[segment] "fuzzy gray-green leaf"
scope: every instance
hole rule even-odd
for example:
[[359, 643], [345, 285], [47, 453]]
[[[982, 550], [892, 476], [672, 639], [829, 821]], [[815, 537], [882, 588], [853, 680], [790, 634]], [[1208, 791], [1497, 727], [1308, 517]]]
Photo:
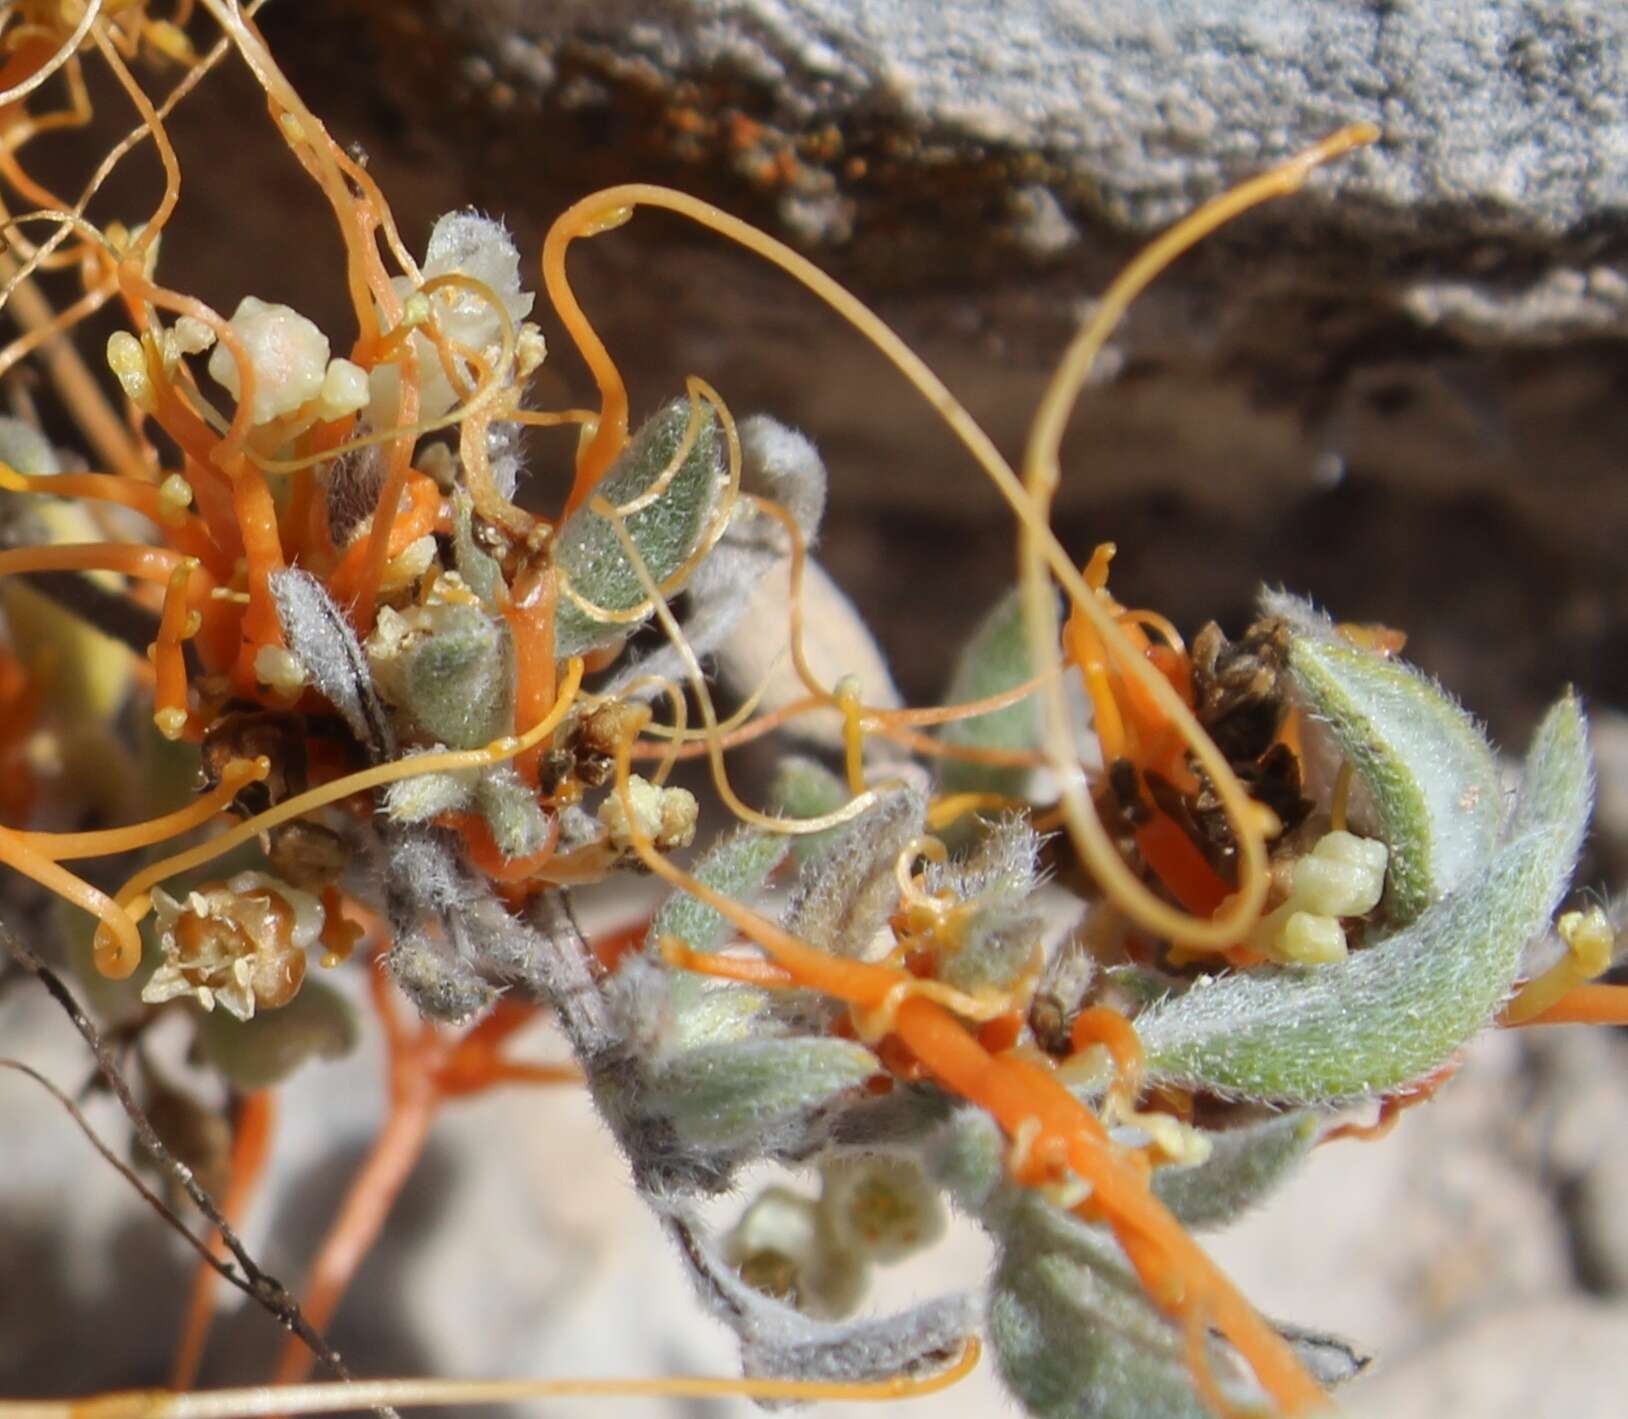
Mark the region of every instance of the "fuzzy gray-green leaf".
[[[664, 978], [665, 1009], [672, 1021], [668, 1048], [679, 1050], [740, 1039], [753, 1029], [755, 1019], [768, 1001], [764, 992], [754, 987], [723, 981], [685, 970], [668, 971]], [[715, 843], [693, 868], [698, 881], [737, 901], [751, 902], [787, 853], [787, 837], [744, 826]], [[675, 890], [656, 913], [645, 941], [650, 961], [659, 961], [659, 944], [664, 937], [675, 937], [696, 953], [715, 952], [730, 936], [732, 927], [719, 912], [689, 894]]]
[[[1204, 1419], [1211, 1413], [1200, 1400], [1190, 1379], [1181, 1332], [1154, 1308], [1137, 1278], [1109, 1241], [1032, 1194], [1013, 1202], [995, 1221], [1002, 1248], [989, 1302], [988, 1333], [1004, 1381], [1031, 1414], [1040, 1419]], [[1229, 1373], [1225, 1355], [1212, 1348], [1219, 1373]], [[1237, 1398], [1245, 1397], [1235, 1382], [1225, 1387]]]
[[[842, 807], [850, 796], [844, 780], [815, 760], [798, 755], [788, 755], [780, 761], [769, 791], [769, 802], [775, 811], [788, 818], [805, 819], [820, 817]], [[841, 834], [841, 828], [833, 828], [817, 833], [799, 835], [792, 840], [792, 854], [800, 866], [826, 853]]]
[[863, 955], [894, 909], [898, 893], [894, 872], [898, 854], [925, 829], [926, 801], [911, 789], [898, 789], [884, 796], [861, 815], [841, 827], [825, 853], [805, 864], [787, 910], [785, 925], [795, 935], [833, 954], [855, 957]]
[[1379, 833], [1390, 852], [1385, 903], [1390, 924], [1402, 927], [1466, 880], [1485, 862], [1503, 826], [1504, 804], [1495, 756], [1479, 728], [1448, 696], [1413, 668], [1328, 636], [1297, 634], [1291, 644], [1289, 666], [1305, 703], [1330, 729], [1372, 798]]
[[279, 1009], [258, 1011], [249, 1021], [239, 1021], [220, 1009], [199, 1017], [197, 1043], [203, 1058], [240, 1089], [253, 1090], [275, 1086], [310, 1059], [335, 1059], [351, 1051], [358, 1039], [358, 1028], [352, 1007], [343, 996], [320, 982], [307, 980], [295, 998]]
[[1306, 1157], [1321, 1131], [1317, 1114], [1304, 1110], [1271, 1116], [1242, 1126], [1204, 1134], [1213, 1146], [1208, 1160], [1193, 1167], [1162, 1167], [1153, 1174], [1152, 1190], [1185, 1226], [1195, 1229], [1226, 1225], [1263, 1199]]
[[669, 1119], [680, 1136], [690, 1145], [727, 1149], [761, 1145], [765, 1135], [796, 1124], [843, 1093], [860, 1085], [881, 1068], [870, 1051], [855, 1042], [832, 1038], [773, 1038], [709, 1045], [689, 1050], [673, 1059], [651, 1082], [645, 1104], [652, 1112]]
[[537, 801], [535, 793], [512, 769], [505, 767], [488, 770], [477, 779], [474, 792], [476, 806], [487, 823], [499, 852], [507, 859], [528, 857], [541, 851], [546, 841], [549, 825], [548, 817]]
[[376, 630], [367, 647], [375, 677], [385, 697], [403, 709], [418, 734], [454, 749], [478, 748], [513, 730], [516, 667], [513, 643], [505, 623], [470, 605], [447, 604], [388, 621], [381, 612], [380, 628], [406, 626], [405, 632]]
[[452, 500], [453, 516], [453, 555], [457, 571], [469, 588], [491, 609], [497, 609], [507, 591], [498, 562], [476, 544], [473, 534], [473, 504], [469, 495], [460, 489], [454, 493]]
[[1569, 881], [1592, 802], [1592, 774], [1581, 710], [1570, 694], [1551, 710], [1535, 735], [1508, 841], [1472, 876], [1412, 923], [1339, 964], [1308, 969], [1263, 968], [1198, 983], [1181, 996], [1152, 1007], [1135, 1021], [1146, 1049], [1150, 1077], [1234, 1096], [1298, 1103], [1327, 1102], [1381, 1094], [1410, 1085], [1444, 1065], [1493, 1015], [1509, 994], [1526, 944], [1544, 930]]
[[956, 950], [946, 953], [939, 977], [956, 989], [975, 993], [988, 988], [1007, 988], [1036, 967], [1036, 954], [1044, 924], [1043, 918], [1028, 908], [1036, 889], [1041, 839], [1025, 818], [1013, 813], [990, 822], [980, 819], [981, 833], [967, 851], [943, 864], [929, 863], [926, 874], [927, 891], [947, 895], [962, 904]]
[[[760, 892], [769, 876], [788, 853], [788, 837], [745, 826], [719, 841], [694, 865], [694, 874], [701, 883], [737, 901], [748, 902]], [[693, 951], [704, 953], [716, 951], [732, 929], [720, 913], [683, 891], [675, 891], [663, 904], [652, 921], [647, 940], [653, 946], [666, 936], [676, 937]]]
[[[697, 437], [689, 453], [665, 490], [653, 503], [625, 517], [626, 528], [651, 576], [659, 584], [674, 573], [697, 547], [712, 509], [721, 471], [722, 451], [718, 422], [710, 406], [703, 404]], [[556, 562], [578, 594], [591, 604], [612, 611], [628, 611], [646, 600], [646, 591], [611, 522], [584, 505], [561, 527], [555, 550]], [[691, 401], [682, 398], [667, 405], [642, 426], [596, 491], [615, 507], [631, 501], [655, 484], [681, 446], [691, 415]], [[556, 655], [576, 655], [613, 642], [633, 629], [627, 622], [597, 619], [562, 595], [556, 619]]]
[[[956, 704], [983, 699], [1022, 684], [1034, 675], [1026, 634], [1020, 593], [1015, 589], [1002, 598], [977, 626], [961, 653], [943, 703]], [[946, 725], [941, 736], [945, 743], [965, 747], [1017, 750], [1033, 748], [1038, 740], [1037, 708], [1031, 699]], [[988, 765], [965, 760], [945, 759], [941, 772], [941, 786], [946, 793], [987, 792], [1016, 797], [1022, 794], [1029, 774], [1025, 768]]]

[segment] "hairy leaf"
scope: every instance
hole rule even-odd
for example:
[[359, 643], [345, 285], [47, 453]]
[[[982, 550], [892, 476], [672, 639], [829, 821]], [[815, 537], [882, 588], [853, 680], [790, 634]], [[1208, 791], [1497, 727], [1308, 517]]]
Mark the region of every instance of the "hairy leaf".
[[[766, 575], [788, 562], [791, 543], [779, 521], [744, 498], [735, 504], [727, 531], [686, 583], [681, 630], [698, 660], [717, 653], [725, 679], [748, 693], [757, 685], [732, 679], [726, 648], [743, 617], [762, 622], [758, 632], [777, 630], [776, 649], [783, 644], [786, 614], [760, 605], [760, 589]], [[756, 415], [741, 422], [742, 487], [776, 501], [791, 514], [806, 547], [814, 544], [826, 500], [827, 474], [813, 443], [767, 416]], [[687, 666], [677, 647], [667, 643], [643, 656], [630, 656], [606, 687], [610, 694], [623, 690], [646, 697], [657, 691], [651, 676], [682, 680]]]
[[1181, 996], [1155, 1006], [1137, 1018], [1151, 1078], [1254, 1099], [1306, 1103], [1351, 1099], [1402, 1089], [1441, 1067], [1488, 1021], [1510, 993], [1525, 945], [1544, 930], [1569, 881], [1591, 806], [1593, 782], [1582, 713], [1570, 694], [1549, 712], [1535, 736], [1507, 841], [1479, 870], [1408, 926], [1338, 964], [1302, 970], [1264, 968], [1199, 982]]
[[[1152, 1304], [1140, 1282], [1111, 1241], [1032, 1193], [1012, 1200], [994, 1219], [1002, 1247], [989, 1302], [988, 1333], [1004, 1381], [1036, 1419], [1208, 1419], [1210, 1412], [1195, 1392], [1186, 1360], [1183, 1335]], [[1234, 1400], [1248, 1394], [1223, 1348], [1211, 1343], [1211, 1359], [1217, 1377]]]
[[288, 647], [303, 666], [313, 686], [335, 707], [359, 741], [367, 745], [376, 759], [392, 757], [397, 747], [393, 730], [374, 686], [369, 665], [349, 620], [317, 577], [297, 568], [273, 572], [268, 582]]
[[956, 927], [957, 948], [945, 954], [939, 977], [957, 989], [973, 992], [992, 987], [1007, 988], [1035, 968], [1044, 919], [1027, 907], [1037, 886], [1040, 837], [1020, 814], [1008, 814], [987, 825], [968, 851], [944, 864], [928, 864], [926, 886], [929, 893], [947, 892], [962, 905]]
[[1299, 692], [1312, 712], [1327, 725], [1372, 798], [1378, 834], [1390, 852], [1385, 905], [1392, 926], [1406, 925], [1481, 867], [1498, 839], [1506, 812], [1495, 755], [1477, 725], [1445, 692], [1409, 665], [1368, 652], [1340, 638], [1330, 628], [1323, 633], [1298, 633], [1292, 638], [1289, 665]]
[[[747, 902], [756, 896], [790, 849], [788, 837], [745, 826], [714, 844], [692, 869], [699, 881], [736, 901]], [[654, 947], [664, 936], [675, 936], [695, 952], [713, 952], [724, 943], [732, 928], [715, 909], [680, 890], [671, 894], [652, 920], [647, 942]]]
[[1305, 1110], [1273, 1115], [1239, 1127], [1203, 1133], [1212, 1145], [1209, 1158], [1194, 1167], [1163, 1167], [1153, 1173], [1152, 1190], [1185, 1226], [1196, 1229], [1226, 1225], [1251, 1208], [1279, 1185], [1308, 1154], [1321, 1131], [1317, 1114]]
[[[1025, 682], [1035, 674], [1027, 640], [1020, 593], [1014, 589], [986, 614], [963, 649], [945, 695], [946, 705], [981, 700]], [[1031, 699], [944, 726], [941, 736], [945, 743], [966, 747], [1020, 750], [1036, 747], [1039, 733], [1038, 708]], [[941, 771], [941, 786], [945, 793], [982, 792], [1021, 797], [1030, 773], [1026, 768], [987, 765], [965, 760], [944, 759]]]
[[[626, 516], [626, 528], [652, 577], [659, 584], [675, 573], [698, 544], [713, 506], [721, 468], [722, 450], [718, 420], [709, 406], [703, 405], [695, 444], [666, 488], [654, 502]], [[556, 563], [577, 593], [592, 605], [614, 612], [631, 610], [647, 599], [644, 587], [611, 522], [584, 505], [560, 529], [555, 548]], [[682, 398], [665, 406], [639, 429], [597, 492], [616, 508], [637, 498], [655, 484], [679, 450], [691, 417], [691, 401]], [[556, 618], [556, 653], [561, 656], [577, 655], [612, 643], [634, 629], [628, 622], [599, 619], [562, 595]]]
[[318, 981], [307, 981], [290, 1003], [276, 1010], [263, 1010], [243, 1022], [218, 1009], [198, 1017], [197, 1045], [206, 1062], [242, 1090], [257, 1090], [278, 1084], [310, 1059], [336, 1059], [354, 1048], [359, 1034], [354, 1012], [343, 996]]
[[894, 872], [898, 854], [924, 830], [926, 801], [912, 790], [902, 789], [888, 794], [853, 821], [843, 826], [823, 855], [806, 863], [787, 911], [786, 926], [794, 934], [835, 955], [862, 956], [890, 916], [898, 897]]
[[796, 1125], [846, 1091], [861, 1084], [881, 1068], [871, 1052], [855, 1042], [832, 1038], [772, 1038], [708, 1045], [686, 1051], [669, 1062], [651, 1082], [644, 1103], [652, 1113], [668, 1118], [681, 1139], [693, 1146], [732, 1150], [746, 1147], [761, 1155], [770, 1136], [787, 1127]]
[[[845, 780], [815, 760], [798, 755], [789, 755], [780, 760], [767, 797], [773, 809], [785, 817], [801, 819], [817, 818], [840, 808], [850, 799]], [[799, 835], [792, 840], [792, 856], [801, 867], [824, 855], [841, 836], [841, 827], [817, 833]]]
[[489, 609], [497, 609], [507, 589], [498, 562], [476, 544], [473, 534], [473, 501], [467, 493], [459, 489], [452, 496], [453, 522], [453, 555], [457, 571], [467, 585]]
[[504, 857], [511, 859], [530, 856], [541, 851], [547, 838], [549, 823], [547, 815], [537, 801], [535, 792], [511, 767], [488, 769], [477, 778], [474, 795], [475, 803], [490, 829], [495, 844]]
[[428, 739], [456, 749], [478, 748], [513, 730], [516, 669], [514, 645], [507, 624], [472, 605], [446, 604], [410, 609], [403, 615], [384, 607], [367, 645], [368, 659], [381, 694], [404, 712], [413, 729]]

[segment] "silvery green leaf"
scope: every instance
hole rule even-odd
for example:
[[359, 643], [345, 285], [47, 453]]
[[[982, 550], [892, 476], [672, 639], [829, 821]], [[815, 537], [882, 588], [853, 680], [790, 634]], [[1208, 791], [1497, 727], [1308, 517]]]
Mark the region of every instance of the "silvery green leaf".
[[1040, 915], [1020, 912], [1000, 905], [977, 911], [963, 925], [958, 948], [945, 953], [937, 976], [949, 986], [968, 993], [1009, 988], [1034, 971], [1044, 920]]
[[832, 1123], [831, 1138], [834, 1145], [858, 1149], [885, 1149], [912, 1148], [926, 1140], [946, 1125], [954, 1109], [951, 1099], [937, 1086], [897, 1084], [885, 1094], [860, 1098], [846, 1106]]
[[205, 1061], [241, 1089], [252, 1090], [275, 1086], [308, 1060], [338, 1058], [353, 1049], [360, 1035], [354, 1013], [346, 998], [320, 982], [307, 980], [293, 1000], [279, 1009], [258, 1011], [250, 1020], [240, 1021], [219, 1009], [198, 1017], [197, 1045]]
[[453, 554], [456, 570], [467, 586], [491, 609], [496, 609], [506, 589], [498, 562], [476, 544], [473, 534], [473, 501], [467, 493], [458, 488], [452, 496], [453, 520]]
[[789, 512], [809, 546], [813, 545], [826, 506], [829, 478], [818, 449], [806, 436], [769, 416], [758, 413], [742, 420], [738, 429], [742, 451], [744, 485], [775, 499]]
[[403, 779], [389, 786], [383, 794], [383, 810], [391, 820], [401, 823], [420, 823], [427, 822], [445, 813], [465, 810], [473, 798], [475, 775], [468, 773], [450, 773], [430, 772]]
[[[790, 558], [789, 539], [779, 521], [742, 498], [733, 509], [729, 527], [711, 553], [695, 569], [687, 583], [681, 627], [697, 659], [720, 653], [742, 618], [761, 614], [755, 593], [765, 577]], [[742, 421], [738, 429], [742, 452], [742, 487], [776, 501], [792, 516], [807, 548], [814, 544], [826, 500], [827, 474], [811, 441], [766, 416], [757, 415]], [[647, 677], [684, 678], [687, 666], [676, 646], [666, 644], [641, 657], [631, 657], [604, 688], [614, 694]], [[731, 684], [750, 692], [756, 686], [731, 678], [728, 657], [720, 654], [720, 669]], [[652, 682], [630, 691], [644, 698], [658, 692]], [[784, 615], [777, 646], [784, 644]]]
[[380, 693], [402, 710], [418, 734], [454, 749], [478, 748], [512, 731], [516, 672], [513, 643], [507, 625], [473, 605], [443, 604], [396, 613], [389, 608], [382, 609], [366, 650]]
[[786, 926], [794, 935], [834, 954], [853, 957], [863, 956], [892, 913], [898, 892], [894, 869], [900, 852], [925, 829], [926, 799], [911, 789], [898, 789], [885, 795], [865, 812], [842, 827], [821, 856], [805, 864], [787, 910]]
[[[984, 617], [963, 649], [943, 701], [947, 704], [971, 702], [1007, 690], [1028, 680], [1034, 674], [1027, 640], [1020, 592], [1014, 588]], [[944, 742], [958, 746], [1014, 750], [1035, 748], [1039, 738], [1038, 708], [1031, 699], [945, 726], [940, 735]], [[1002, 767], [946, 758], [941, 767], [941, 786], [945, 793], [986, 792], [1021, 797], [1030, 772], [1020, 767]]]
[[[651, 993], [645, 1010], [654, 1016], [657, 1027], [652, 1043], [652, 1057], [658, 1061], [678, 1057], [694, 1049], [752, 1038], [762, 1038], [786, 1033], [779, 1022], [764, 1013], [771, 1002], [769, 993], [753, 986], [716, 979], [701, 974], [659, 967], [661, 987]], [[638, 1002], [628, 996], [619, 977], [627, 976], [629, 984], [637, 981], [642, 973], [631, 963], [623, 966], [612, 995], [637, 1008]]]
[[855, 1042], [834, 1038], [770, 1038], [701, 1046], [674, 1057], [650, 1080], [644, 1104], [652, 1113], [667, 1118], [681, 1139], [692, 1146], [730, 1150], [748, 1148], [759, 1154], [778, 1132], [805, 1124], [811, 1115], [877, 1073], [881, 1067], [871, 1052]]
[[[840, 809], [850, 797], [844, 780], [815, 760], [798, 755], [788, 755], [780, 760], [767, 797], [773, 810], [788, 818], [812, 819]], [[840, 836], [840, 827], [818, 833], [799, 835], [792, 840], [792, 855], [800, 866], [824, 854]]]
[[[660, 1008], [665, 1022], [658, 1045], [665, 1051], [680, 1052], [699, 1046], [743, 1038], [768, 1000], [763, 991], [685, 971], [665, 971]], [[744, 826], [715, 843], [692, 869], [699, 880], [735, 900], [750, 903], [788, 852], [787, 837]], [[663, 937], [675, 937], [696, 952], [711, 953], [726, 942], [733, 930], [721, 914], [683, 891], [674, 891], [655, 914], [645, 942], [652, 961]]]
[[[992, 1221], [1002, 1248], [989, 1301], [988, 1334], [1004, 1381], [1032, 1415], [1046, 1419], [1207, 1419], [1211, 1412], [1198, 1396], [1189, 1375], [1183, 1333], [1154, 1307], [1141, 1284], [1110, 1239], [1084, 1225], [1034, 1193], [1009, 1199]], [[1223, 1389], [1236, 1403], [1258, 1396], [1241, 1376], [1229, 1352], [1212, 1342], [1210, 1360]]]
[[[697, 547], [713, 507], [721, 473], [722, 445], [717, 419], [710, 407], [703, 403], [697, 438], [688, 456], [659, 499], [626, 517], [626, 528], [650, 574], [658, 585], [674, 573]], [[556, 562], [579, 595], [593, 605], [612, 611], [628, 611], [644, 602], [647, 594], [610, 521], [583, 505], [561, 526], [555, 548]], [[640, 428], [596, 491], [615, 507], [630, 502], [655, 483], [681, 446], [691, 415], [691, 401], [682, 398], [667, 405]], [[596, 620], [564, 595], [560, 598], [556, 623], [556, 653], [561, 656], [577, 655], [615, 642], [633, 628], [627, 622]]]
[[963, 902], [978, 899], [1015, 906], [1027, 900], [1038, 884], [1041, 837], [1022, 814], [1009, 813], [981, 822], [981, 831], [968, 848], [944, 863], [930, 862], [926, 870], [926, 888], [931, 892], [947, 891]]
[[984, 1110], [963, 1106], [935, 1130], [921, 1156], [928, 1175], [950, 1194], [957, 1206], [975, 1216], [982, 1216], [1006, 1190], [1008, 1145], [998, 1126]]
[[[1534, 734], [1523, 769], [1522, 780], [1508, 829], [1511, 840], [1530, 834], [1553, 835], [1548, 858], [1567, 879], [1580, 851], [1594, 799], [1595, 781], [1586, 723], [1576, 691], [1570, 691], [1547, 712]], [[1549, 910], [1559, 903], [1567, 881], [1561, 880], [1553, 889]]]
[[1481, 868], [1410, 924], [1335, 965], [1300, 970], [1263, 968], [1200, 981], [1181, 996], [1156, 1005], [1135, 1020], [1147, 1053], [1150, 1078], [1258, 1100], [1304, 1103], [1344, 1101], [1403, 1089], [1444, 1065], [1494, 1014], [1510, 993], [1526, 944], [1544, 930], [1570, 879], [1591, 806], [1593, 780], [1582, 713], [1574, 695], [1568, 695], [1549, 712], [1534, 737], [1508, 839]]
[[392, 726], [375, 689], [369, 665], [350, 622], [318, 578], [296, 567], [271, 573], [268, 580], [277, 614], [288, 647], [304, 668], [313, 686], [333, 705], [360, 742], [368, 746], [376, 761], [395, 756], [396, 740]]
[[1104, 985], [1122, 1009], [1137, 1010], [1156, 1003], [1170, 995], [1176, 983], [1173, 977], [1153, 969], [1134, 964], [1107, 966], [1102, 973]]
[[1185, 1226], [1196, 1229], [1226, 1225], [1261, 1201], [1306, 1157], [1319, 1136], [1320, 1124], [1317, 1114], [1304, 1110], [1277, 1114], [1233, 1128], [1202, 1133], [1212, 1146], [1208, 1159], [1193, 1167], [1161, 1167], [1153, 1173], [1152, 1190]]
[[[787, 857], [789, 837], [745, 826], [716, 842], [692, 868], [699, 882], [735, 900], [748, 903], [760, 892], [772, 872]], [[713, 952], [725, 942], [732, 929], [719, 912], [683, 891], [675, 891], [663, 904], [652, 921], [647, 940], [653, 946], [666, 936], [674, 936], [696, 952]]]
[[969, 992], [1010, 986], [1035, 968], [1038, 943], [1044, 926], [1043, 917], [1026, 909], [1037, 886], [1040, 837], [1021, 815], [1009, 814], [983, 824], [970, 849], [944, 863], [929, 863], [924, 880], [928, 892], [947, 893], [960, 904], [957, 948], [945, 954], [939, 975], [951, 987]]
[[1288, 663], [1298, 692], [1308, 708], [1327, 726], [1368, 792], [1377, 821], [1373, 826], [1390, 851], [1385, 906], [1391, 926], [1407, 925], [1431, 904], [1468, 879], [1485, 861], [1499, 835], [1506, 809], [1495, 756], [1478, 726], [1447, 694], [1412, 667], [1359, 648], [1330, 631], [1294, 634]]
[[490, 828], [495, 844], [504, 857], [511, 859], [530, 856], [541, 851], [546, 840], [549, 826], [547, 815], [537, 801], [535, 793], [513, 770], [505, 766], [483, 772], [477, 780], [474, 793], [476, 806]]

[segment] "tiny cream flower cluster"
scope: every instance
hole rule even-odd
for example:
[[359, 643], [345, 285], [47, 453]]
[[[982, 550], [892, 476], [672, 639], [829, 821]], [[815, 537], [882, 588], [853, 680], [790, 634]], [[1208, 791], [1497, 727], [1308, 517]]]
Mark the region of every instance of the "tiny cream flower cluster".
[[283, 1007], [297, 994], [305, 976], [308, 949], [319, 942], [324, 925], [323, 905], [313, 896], [260, 872], [244, 872], [226, 881], [203, 885], [180, 902], [160, 889], [153, 892], [156, 924], [164, 960], [142, 990], [142, 1001], [153, 1005], [190, 994], [206, 1011], [218, 1004], [239, 1020], [249, 1021], [257, 1010]]
[[1251, 943], [1273, 959], [1287, 964], [1322, 965], [1344, 960], [1347, 954], [1346, 934], [1340, 919], [1363, 917], [1376, 908], [1383, 893], [1389, 855], [1385, 843], [1334, 830], [1321, 838], [1309, 853], [1293, 862], [1288, 898], [1260, 921]]
[[[311, 320], [288, 306], [244, 296], [228, 324], [247, 355], [254, 378], [250, 402], [250, 423], [257, 426], [293, 413], [315, 400], [320, 418], [331, 419], [365, 408], [370, 394], [367, 372], [346, 358], [329, 359], [329, 340]], [[206, 366], [211, 377], [236, 398], [241, 397], [242, 383], [236, 359], [225, 345], [216, 345]]]

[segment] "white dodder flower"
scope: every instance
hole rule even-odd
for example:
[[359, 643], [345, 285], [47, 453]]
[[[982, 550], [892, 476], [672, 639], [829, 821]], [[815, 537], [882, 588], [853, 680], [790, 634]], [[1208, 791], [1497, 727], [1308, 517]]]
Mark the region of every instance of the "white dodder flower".
[[143, 1002], [157, 1004], [189, 994], [207, 1011], [219, 1004], [239, 1020], [253, 1019], [256, 1009], [274, 1009], [287, 1004], [298, 993], [307, 965], [306, 951], [321, 938], [325, 912], [317, 898], [262, 873], [244, 872], [224, 882], [206, 884], [179, 901], [157, 888], [153, 893], [156, 923], [164, 959], [142, 991]]

